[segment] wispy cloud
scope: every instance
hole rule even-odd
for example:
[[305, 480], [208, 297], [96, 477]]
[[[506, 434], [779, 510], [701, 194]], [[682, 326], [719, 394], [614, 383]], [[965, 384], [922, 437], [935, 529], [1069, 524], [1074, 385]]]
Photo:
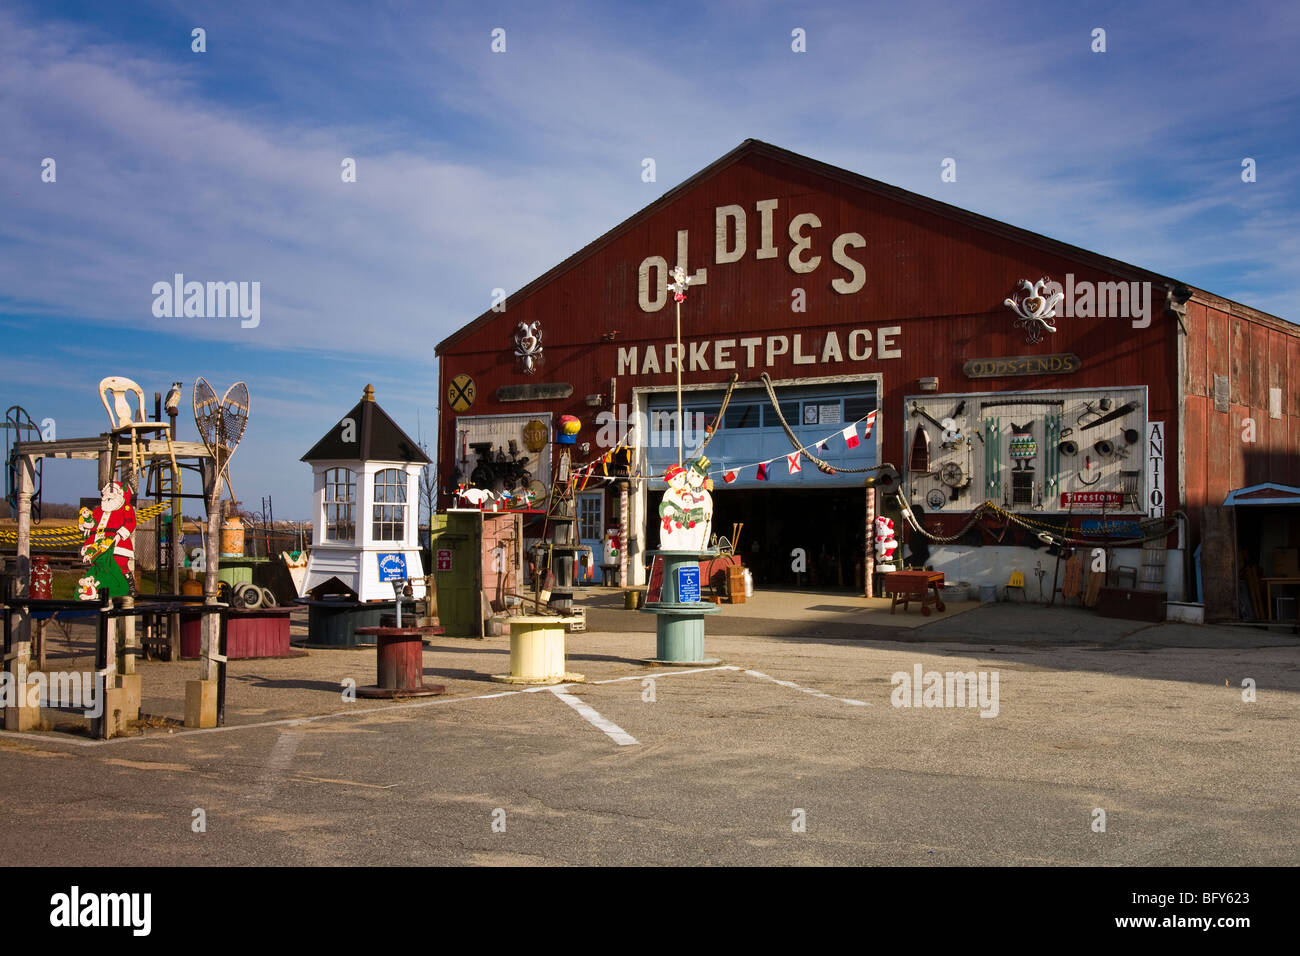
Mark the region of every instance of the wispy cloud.
[[[341, 413], [372, 380], [399, 421], [435, 416], [433, 344], [489, 307], [492, 288], [517, 289], [749, 136], [1163, 273], [1293, 319], [1300, 296], [1300, 206], [1294, 162], [1300, 89], [1291, 52], [1300, 41], [1300, 13], [1292, 6], [1248, 2], [1220, 12], [1184, 4], [1050, 8], [1024, 3], [876, 8], [785, 3], [488, 5], [152, 4], [89, 7], [63, 15], [31, 2], [0, 10], [0, 317], [17, 325], [4, 383], [97, 429], [97, 416], [41, 383], [99, 379], [94, 347], [62, 352], [57, 380], [32, 372], [50, 344], [76, 338], [131, 341], [131, 365], [151, 389], [203, 373], [217, 384], [248, 378], [267, 435], [304, 435], [313, 417]], [[155, 319], [151, 286], [179, 272], [194, 280], [262, 282], [262, 325], [244, 331], [234, 319]], [[295, 495], [305, 480], [287, 466], [278, 440], [250, 433], [249, 481]], [[190, 27], [208, 29], [208, 53], [189, 52]], [[1240, 182], [1242, 157], [1258, 160], [1258, 182]], [[943, 157], [957, 159], [957, 183], [938, 181]], [[40, 183], [40, 161], [57, 160], [58, 183]], [[340, 181], [342, 158], [357, 159], [358, 183]], [[491, 29], [506, 29], [507, 54], [491, 53]], [[640, 181], [642, 158], [656, 159], [658, 183]], [[1089, 51], [1093, 28], [1107, 30], [1107, 53]], [[790, 51], [793, 29], [806, 30], [808, 53]]]

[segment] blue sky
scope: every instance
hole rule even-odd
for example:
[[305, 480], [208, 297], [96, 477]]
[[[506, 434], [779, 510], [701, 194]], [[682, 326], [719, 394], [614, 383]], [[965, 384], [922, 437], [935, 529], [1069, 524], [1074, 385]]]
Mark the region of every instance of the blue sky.
[[[0, 402], [55, 419], [60, 437], [96, 434], [107, 425], [93, 388], [107, 374], [131, 376], [151, 394], [202, 375], [220, 391], [241, 378], [251, 389], [254, 414], [232, 468], [236, 493], [252, 508], [269, 493], [279, 517], [308, 517], [311, 470], [297, 460], [358, 398], [366, 382], [400, 425], [432, 442], [436, 420], [436, 342], [488, 308], [493, 287], [514, 291], [750, 136], [1167, 275], [1294, 321], [1300, 319], [1300, 70], [1300, 6], [1272, 3], [858, 3], [560, 4], [0, 2]], [[192, 280], [261, 282], [261, 325], [245, 329], [237, 319], [155, 318], [151, 286], [180, 272]], [[49, 462], [45, 498], [66, 502], [93, 493], [93, 467]], [[942, 158], [957, 159], [957, 183], [939, 182]], [[357, 159], [357, 183], [341, 182], [342, 158]], [[490, 52], [492, 29], [506, 30], [506, 53]], [[656, 159], [657, 182], [641, 181], [642, 158]], [[1256, 160], [1257, 182], [1241, 182], [1242, 158]], [[206, 29], [206, 53], [191, 52], [193, 28]], [[57, 182], [40, 181], [44, 158], [56, 160]], [[791, 51], [793, 29], [806, 30], [807, 53]], [[1106, 53], [1090, 51], [1096, 27], [1106, 30]], [[191, 416], [182, 415], [181, 438], [196, 437]]]

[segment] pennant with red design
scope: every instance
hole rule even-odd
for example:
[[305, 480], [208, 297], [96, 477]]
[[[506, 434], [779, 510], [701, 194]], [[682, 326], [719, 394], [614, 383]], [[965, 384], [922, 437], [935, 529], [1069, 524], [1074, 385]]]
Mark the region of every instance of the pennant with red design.
[[768, 481], [768, 469], [766, 463], [760, 463], [757, 467], [756, 479], [762, 481]]
[[848, 448], [855, 448], [860, 444], [855, 423], [842, 430], [842, 435]]
[[729, 469], [724, 472], [723, 478], [725, 483], [733, 483], [738, 477], [738, 469]]
[[789, 467], [789, 473], [793, 474], [801, 471], [801, 465], [799, 459], [799, 452], [795, 452], [786, 456]]
[[876, 418], [877, 412], [876, 410], [872, 410], [865, 419], [865, 438], [870, 438]]

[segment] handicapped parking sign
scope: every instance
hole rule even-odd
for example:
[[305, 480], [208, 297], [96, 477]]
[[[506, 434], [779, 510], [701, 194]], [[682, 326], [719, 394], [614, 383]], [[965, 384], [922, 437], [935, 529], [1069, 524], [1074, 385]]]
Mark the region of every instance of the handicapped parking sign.
[[698, 603], [700, 599], [700, 569], [698, 564], [678, 567], [678, 603]]

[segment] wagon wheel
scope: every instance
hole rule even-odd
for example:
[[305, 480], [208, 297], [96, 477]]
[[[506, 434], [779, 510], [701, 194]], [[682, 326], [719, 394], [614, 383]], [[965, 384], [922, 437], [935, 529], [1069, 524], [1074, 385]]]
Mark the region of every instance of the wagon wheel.
[[923, 604], [922, 609], [921, 607], [921, 612], [923, 616], [930, 616], [931, 611], [929, 607]]
[[941, 600], [938, 600], [936, 603], [937, 610], [941, 612], [945, 611], [946, 607], [945, 603]]

